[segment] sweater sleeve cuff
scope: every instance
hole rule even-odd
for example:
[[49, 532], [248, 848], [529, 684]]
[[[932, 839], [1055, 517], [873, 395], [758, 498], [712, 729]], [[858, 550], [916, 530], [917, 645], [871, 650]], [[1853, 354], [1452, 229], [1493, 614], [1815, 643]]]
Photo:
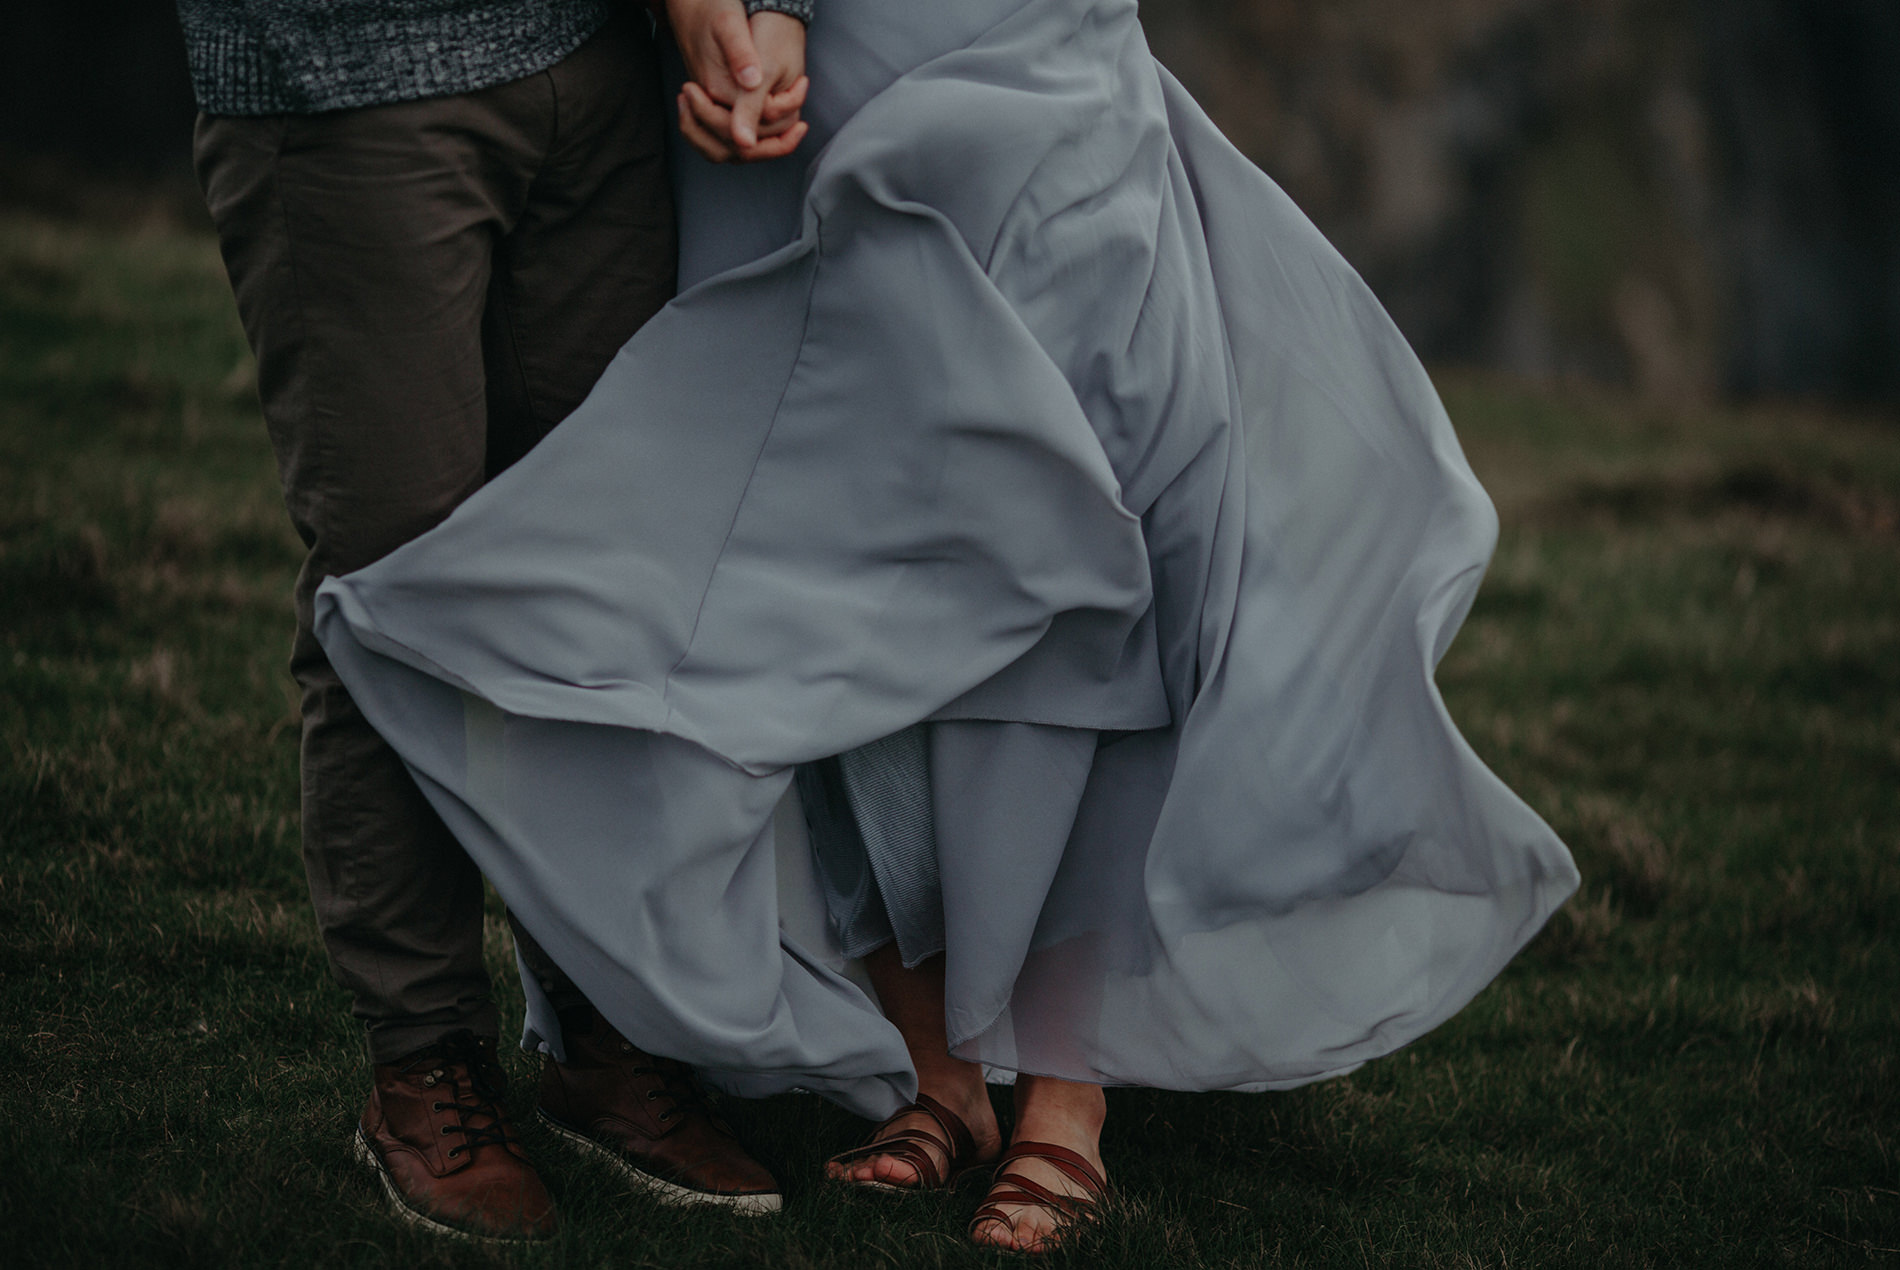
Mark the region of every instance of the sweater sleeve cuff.
[[748, 16], [761, 12], [776, 12], [795, 18], [809, 25], [813, 14], [813, 0], [746, 0], [746, 9]]

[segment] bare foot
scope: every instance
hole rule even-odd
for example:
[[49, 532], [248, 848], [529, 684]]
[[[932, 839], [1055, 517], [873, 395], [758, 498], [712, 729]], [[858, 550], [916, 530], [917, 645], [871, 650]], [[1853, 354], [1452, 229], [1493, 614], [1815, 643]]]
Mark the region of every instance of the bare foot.
[[[1000, 1153], [1001, 1136], [979, 1066], [950, 1057], [945, 1021], [944, 958], [940, 953], [911, 968], [904, 968], [894, 942], [872, 952], [864, 959], [884, 1012], [903, 1036], [917, 1074], [920, 1092], [933, 1098], [963, 1120], [975, 1141], [977, 1161], [993, 1160]], [[895, 1155], [874, 1154], [843, 1164], [827, 1162], [826, 1176], [835, 1180], [914, 1188], [923, 1181], [916, 1166]], [[916, 1111], [879, 1128], [877, 1141], [906, 1131], [917, 1130], [941, 1138], [945, 1131], [930, 1114]], [[949, 1162], [942, 1150], [923, 1148], [940, 1176], [948, 1175]]]
[[[920, 1091], [935, 1099], [963, 1120], [976, 1144], [975, 1161], [994, 1160], [1001, 1152], [1000, 1131], [977, 1065], [957, 1064], [968, 1072], [942, 1074], [951, 1078], [920, 1082]], [[873, 1154], [844, 1163], [828, 1162], [824, 1169], [829, 1179], [854, 1183], [875, 1183], [906, 1189], [920, 1188], [924, 1180], [916, 1166], [898, 1155]], [[907, 1131], [920, 1131], [942, 1139], [946, 1131], [929, 1112], [916, 1111], [896, 1118], [882, 1126], [873, 1141], [882, 1141]], [[952, 1166], [947, 1151], [918, 1143], [934, 1165], [938, 1176], [948, 1178]]]
[[[1016, 1082], [1016, 1123], [1012, 1135], [1015, 1142], [1042, 1142], [1069, 1149], [1086, 1160], [1099, 1176], [1107, 1177], [1098, 1146], [1105, 1115], [1105, 1099], [1099, 1086], [1025, 1075]], [[1052, 1206], [1037, 1202], [986, 1202], [986, 1212], [971, 1224], [970, 1237], [976, 1244], [1037, 1254], [1051, 1248], [1074, 1219]], [[992, 1195], [1013, 1190], [1012, 1179], [1022, 1179], [1057, 1195], [1086, 1202], [1099, 1198], [1056, 1165], [1037, 1159], [1012, 1161], [991, 1187]]]

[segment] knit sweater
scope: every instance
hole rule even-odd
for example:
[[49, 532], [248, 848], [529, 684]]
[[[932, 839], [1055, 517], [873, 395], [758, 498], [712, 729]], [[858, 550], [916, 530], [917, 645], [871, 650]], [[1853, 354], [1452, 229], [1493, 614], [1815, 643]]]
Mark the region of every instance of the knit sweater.
[[[469, 92], [533, 74], [555, 64], [600, 29], [623, 0], [177, 0], [197, 102], [206, 113], [240, 115], [317, 112]], [[773, 10], [809, 21], [812, 0], [748, 0], [748, 11]]]

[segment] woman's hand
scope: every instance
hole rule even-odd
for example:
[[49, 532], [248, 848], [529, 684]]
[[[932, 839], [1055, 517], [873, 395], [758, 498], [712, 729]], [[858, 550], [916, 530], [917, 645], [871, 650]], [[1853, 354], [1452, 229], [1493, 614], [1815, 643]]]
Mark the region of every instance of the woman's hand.
[[697, 150], [714, 162], [761, 161], [791, 154], [810, 129], [800, 117], [809, 83], [804, 74], [805, 27], [795, 18], [765, 10], [747, 19], [742, 0], [667, 0], [668, 15], [690, 76], [678, 102], [681, 132]]

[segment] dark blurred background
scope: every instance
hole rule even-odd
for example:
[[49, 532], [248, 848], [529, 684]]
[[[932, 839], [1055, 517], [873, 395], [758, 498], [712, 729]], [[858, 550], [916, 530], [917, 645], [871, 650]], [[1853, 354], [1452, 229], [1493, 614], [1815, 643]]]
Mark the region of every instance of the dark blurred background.
[[[1900, 0], [1147, 0], [1142, 9], [1155, 49], [1242, 149], [1280, 182], [1368, 279], [1426, 358], [1544, 378], [1624, 384], [1660, 402], [1687, 404], [1717, 396], [1775, 396], [1900, 406]], [[175, 17], [168, 0], [14, 0], [0, 19], [0, 201], [56, 215], [126, 215], [131, 208], [194, 217], [187, 142], [193, 110]]]

